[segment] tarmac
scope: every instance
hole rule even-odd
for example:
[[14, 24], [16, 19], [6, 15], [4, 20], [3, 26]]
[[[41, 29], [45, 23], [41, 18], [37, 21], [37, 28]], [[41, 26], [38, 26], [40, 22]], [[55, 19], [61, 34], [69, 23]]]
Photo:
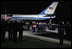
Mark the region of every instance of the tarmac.
[[[39, 36], [38, 34], [41, 34], [41, 33], [33, 32], [28, 30], [27, 31], [23, 31], [23, 38], [24, 40], [22, 42], [14, 43], [12, 41], [11, 42], [7, 40], [8, 37], [8, 32], [7, 31], [5, 36], [6, 40], [5, 43], [1, 43], [1, 46], [2, 48], [60, 48], [60, 46], [59, 46], [59, 39], [56, 39], [56, 38], [44, 37], [44, 36]], [[71, 41], [68, 40], [64, 40], [64, 42], [63, 42], [63, 47], [62, 48], [71, 48]], [[17, 32], [17, 37], [19, 37], [19, 32]], [[7, 46], [7, 45], [9, 45]], [[43, 33], [42, 33], [43, 34]], [[18, 40], [19, 41], [19, 40]], [[39, 44], [40, 44], [40, 45]], [[15, 46], [14, 46], [15, 45]], [[39, 45], [39, 46], [38, 46]]]

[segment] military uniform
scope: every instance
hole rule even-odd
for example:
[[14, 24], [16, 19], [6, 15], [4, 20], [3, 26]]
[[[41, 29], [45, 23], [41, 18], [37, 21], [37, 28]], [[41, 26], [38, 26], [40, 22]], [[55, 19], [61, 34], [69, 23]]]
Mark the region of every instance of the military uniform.
[[17, 22], [15, 21], [14, 20], [13, 27], [14, 25], [13, 30], [13, 41], [16, 42], [17, 42]]
[[8, 31], [9, 32], [8, 37], [9, 41], [12, 41], [13, 30], [13, 26], [12, 21], [10, 21]]
[[6, 27], [6, 23], [4, 19], [2, 19], [1, 24], [1, 42], [4, 42], [5, 38]]
[[58, 27], [58, 30], [60, 42], [61, 47], [63, 44], [64, 35], [64, 31], [65, 25], [64, 24], [60, 23]]
[[19, 40], [22, 41], [23, 35], [23, 25], [22, 21], [21, 21], [18, 26], [19, 26]]

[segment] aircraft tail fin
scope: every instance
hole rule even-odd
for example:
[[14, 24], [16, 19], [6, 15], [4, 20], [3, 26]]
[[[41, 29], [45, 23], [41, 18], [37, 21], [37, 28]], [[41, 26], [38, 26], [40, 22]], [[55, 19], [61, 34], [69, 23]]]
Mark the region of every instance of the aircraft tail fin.
[[54, 14], [56, 8], [58, 4], [58, 2], [53, 2], [52, 4], [40, 13], [39, 15], [43, 15]]

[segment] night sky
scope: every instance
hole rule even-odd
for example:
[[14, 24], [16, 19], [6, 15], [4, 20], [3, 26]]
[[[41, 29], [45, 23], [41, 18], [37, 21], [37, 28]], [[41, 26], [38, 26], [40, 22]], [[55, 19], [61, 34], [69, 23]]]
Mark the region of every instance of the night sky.
[[[40, 1], [36, 0], [38, 1], [1, 1], [1, 14], [5, 13], [5, 9], [6, 9], [6, 13], [11, 14], [38, 14], [51, 4], [53, 1], [48, 0], [50, 1], [45, 0], [43, 1], [44, 0]], [[56, 19], [55, 17], [56, 21], [58, 20], [71, 21], [71, 1], [58, 1], [59, 3], [55, 12], [56, 16]]]

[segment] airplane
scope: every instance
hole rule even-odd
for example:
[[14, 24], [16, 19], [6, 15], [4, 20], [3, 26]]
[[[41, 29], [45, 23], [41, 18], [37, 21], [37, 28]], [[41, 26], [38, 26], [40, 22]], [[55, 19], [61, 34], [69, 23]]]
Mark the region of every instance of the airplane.
[[[5, 19], [7, 17], [7, 19], [10, 19], [10, 18], [23, 19], [23, 20], [45, 20], [45, 19], [55, 18], [57, 16], [53, 15], [58, 4], [58, 2], [53, 2], [51, 5], [46, 8], [45, 10], [42, 11], [42, 12], [39, 14], [38, 15], [20, 15], [20, 14], [13, 14], [12, 17], [11, 16], [10, 17], [9, 16], [8, 17], [5, 15], [5, 17], [3, 17]], [[8, 15], [9, 15], [9, 14]]]
[[16, 16], [16, 14], [12, 16], [14, 18], [21, 19], [25, 19], [28, 20], [26, 19], [31, 20], [41, 20], [53, 18], [57, 17], [53, 15], [58, 4], [58, 2], [53, 2], [52, 4], [40, 13], [41, 14], [35, 15], [21, 15], [17, 14]]

